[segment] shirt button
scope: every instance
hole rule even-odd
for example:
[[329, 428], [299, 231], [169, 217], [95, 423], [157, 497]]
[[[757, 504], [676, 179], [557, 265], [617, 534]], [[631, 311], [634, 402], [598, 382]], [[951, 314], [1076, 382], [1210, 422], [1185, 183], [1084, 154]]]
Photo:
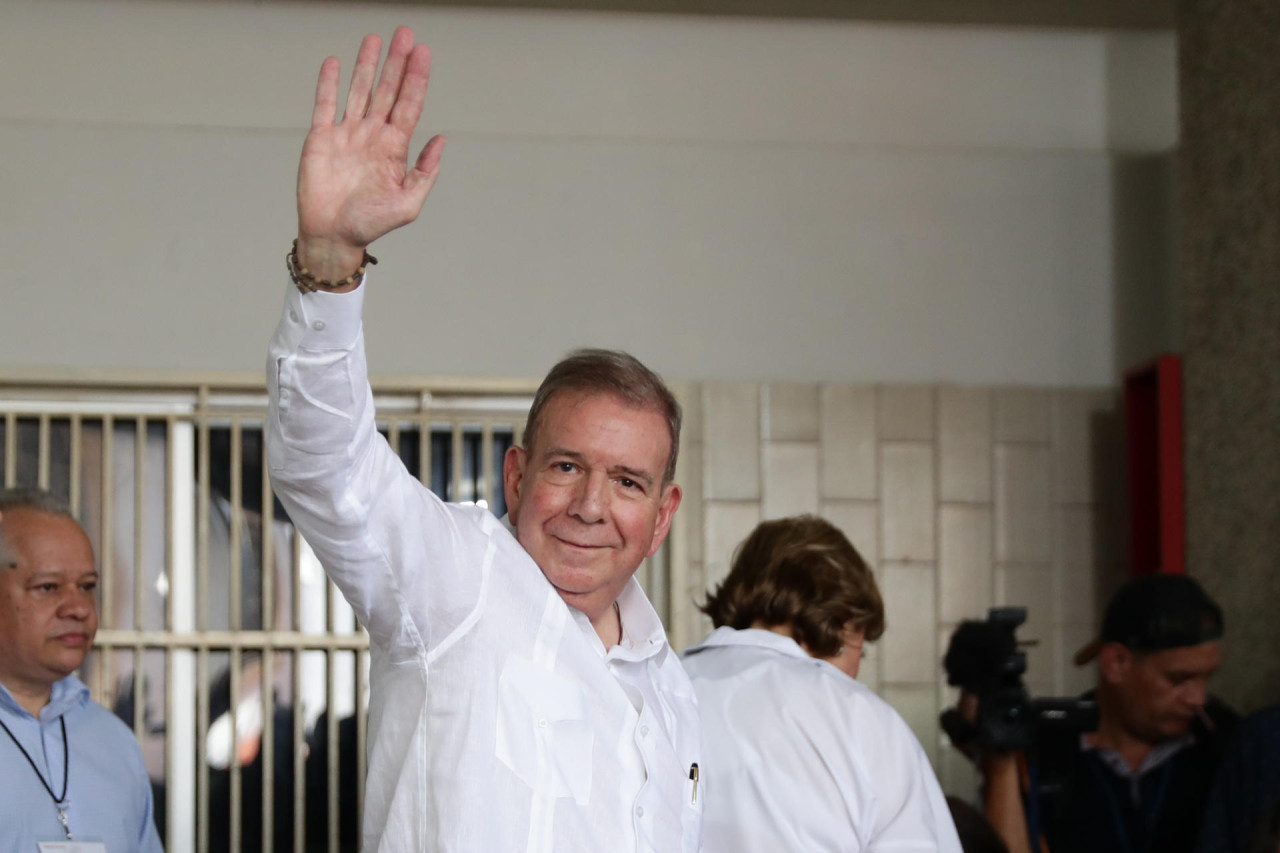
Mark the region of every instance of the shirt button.
[[644, 813], [644, 810], [642, 806], [638, 806], [636, 809], [636, 813], [637, 817], [643, 817]]
[[548, 727], [548, 721], [545, 719], [540, 719], [538, 722], [539, 727], [544, 728]]
[[326, 325], [323, 320], [316, 320], [313, 324], [313, 329], [317, 331], [322, 331], [325, 329]]
[[649, 733], [649, 727], [646, 725], [640, 727], [640, 732], [642, 736], [647, 736]]
[[289, 320], [296, 323], [299, 320], [295, 311], [291, 309], [289, 312]]
[[289, 393], [288, 389], [280, 389], [278, 396], [279, 400], [284, 401], [288, 399]]

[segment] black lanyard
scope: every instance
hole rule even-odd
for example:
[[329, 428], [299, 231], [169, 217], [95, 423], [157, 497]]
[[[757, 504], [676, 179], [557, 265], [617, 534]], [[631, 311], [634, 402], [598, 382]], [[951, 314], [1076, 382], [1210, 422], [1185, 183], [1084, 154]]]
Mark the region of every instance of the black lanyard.
[[64, 717], [59, 717], [64, 753], [64, 776], [61, 796], [55, 796], [50, 782], [46, 781], [43, 775], [32, 758], [5, 723], [0, 719], [0, 725], [26, 759], [57, 807], [59, 820], [63, 827], [68, 840], [72, 840], [71, 834], [65, 812], [66, 797], [69, 775], [69, 751]]

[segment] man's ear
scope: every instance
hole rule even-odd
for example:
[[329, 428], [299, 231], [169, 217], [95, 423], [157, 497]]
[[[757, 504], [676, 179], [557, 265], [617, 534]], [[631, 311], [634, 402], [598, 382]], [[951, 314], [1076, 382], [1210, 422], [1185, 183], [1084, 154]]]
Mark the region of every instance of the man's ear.
[[654, 535], [647, 556], [651, 557], [659, 549], [669, 532], [674, 515], [682, 500], [682, 490], [680, 486], [674, 483], [668, 483], [663, 489], [654, 531]]
[[513, 525], [517, 523], [523, 481], [528, 457], [523, 447], [512, 445], [506, 452], [503, 462], [504, 495], [509, 519]]
[[1133, 652], [1122, 643], [1114, 642], [1103, 643], [1098, 655], [1098, 664], [1101, 677], [1105, 682], [1111, 685], [1117, 685], [1123, 682], [1127, 676], [1133, 662]]

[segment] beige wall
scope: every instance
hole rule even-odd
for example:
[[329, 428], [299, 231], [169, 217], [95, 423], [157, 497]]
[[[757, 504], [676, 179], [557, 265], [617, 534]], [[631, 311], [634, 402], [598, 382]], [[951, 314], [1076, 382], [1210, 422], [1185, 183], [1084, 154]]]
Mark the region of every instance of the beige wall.
[[[372, 369], [386, 373], [536, 375], [573, 344], [627, 346], [671, 376], [684, 378], [1108, 385], [1128, 353], [1116, 303], [1130, 288], [1160, 292], [1145, 261], [1163, 233], [1162, 207], [1117, 203], [1158, 193], [1158, 175], [1116, 194], [1119, 158], [1163, 158], [1177, 138], [1173, 36], [573, 13], [455, 10], [394, 4], [131, 0], [4, 0], [0, 52], [9, 84], [0, 91], [0, 265], [4, 270], [0, 365], [256, 369], [280, 301], [282, 258], [293, 230], [292, 183], [319, 60], [330, 52], [349, 60], [361, 33], [411, 22], [434, 47], [437, 65], [424, 126], [450, 135], [442, 179], [421, 222], [381, 241], [368, 322]], [[1150, 311], [1135, 322], [1150, 331]]]
[[724, 570], [732, 547], [761, 518], [809, 510], [832, 517], [876, 565], [889, 608], [889, 634], [872, 653], [866, 675], [911, 721], [952, 790], [967, 785], [966, 770], [941, 751], [934, 719], [946, 697], [936, 662], [953, 623], [998, 602], [1029, 604], [1033, 689], [1061, 694], [1088, 681], [1063, 661], [1094, 627], [1094, 601], [1114, 565], [1114, 400], [1110, 388], [1123, 366], [1167, 347], [1177, 336], [1168, 306], [1168, 159], [1178, 137], [1173, 35], [481, 10], [371, 4], [145, 0], [1, 0], [0, 59], [10, 83], [0, 93], [0, 367], [258, 369], [283, 289], [283, 256], [293, 231], [292, 184], [318, 63], [329, 52], [349, 61], [361, 33], [410, 22], [432, 44], [437, 62], [424, 126], [449, 134], [443, 176], [420, 223], [380, 241], [367, 318], [371, 368], [378, 373], [536, 377], [568, 347], [587, 344], [626, 347], [692, 391], [682, 479], [690, 490], [674, 542], [686, 595], [673, 591], [672, 633], [682, 645], [703, 631], [691, 600]]
[[1028, 652], [1027, 686], [1034, 695], [1073, 695], [1093, 685], [1093, 669], [1073, 667], [1071, 656], [1098, 632], [1098, 605], [1123, 577], [1124, 515], [1120, 491], [1122, 430], [1117, 393], [1106, 390], [989, 386], [714, 382], [685, 393], [689, 423], [678, 477], [687, 490], [673, 547], [688, 568], [683, 590], [673, 589], [670, 625], [677, 646], [701, 637], [710, 627], [694, 603], [727, 572], [732, 550], [760, 520], [805, 512], [821, 514], [841, 528], [874, 568], [886, 604], [887, 634], [871, 648], [859, 678], [879, 691], [912, 725], [950, 792], [970, 797], [973, 781], [968, 763], [943, 742], [937, 722], [938, 711], [955, 701], [939, 663], [951, 633], [961, 619], [984, 618], [988, 607], [1007, 604], [1028, 607], [1028, 619], [1018, 636], [1039, 643]]

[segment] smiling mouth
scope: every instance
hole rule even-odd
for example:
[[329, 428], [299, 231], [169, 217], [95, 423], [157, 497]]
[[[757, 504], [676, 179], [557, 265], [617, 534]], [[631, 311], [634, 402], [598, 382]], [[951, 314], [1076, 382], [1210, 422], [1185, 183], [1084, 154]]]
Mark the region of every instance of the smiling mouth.
[[610, 546], [601, 544], [581, 543], [576, 542], [558, 537], [555, 537], [558, 542], [571, 548], [582, 550], [597, 550], [607, 548]]

